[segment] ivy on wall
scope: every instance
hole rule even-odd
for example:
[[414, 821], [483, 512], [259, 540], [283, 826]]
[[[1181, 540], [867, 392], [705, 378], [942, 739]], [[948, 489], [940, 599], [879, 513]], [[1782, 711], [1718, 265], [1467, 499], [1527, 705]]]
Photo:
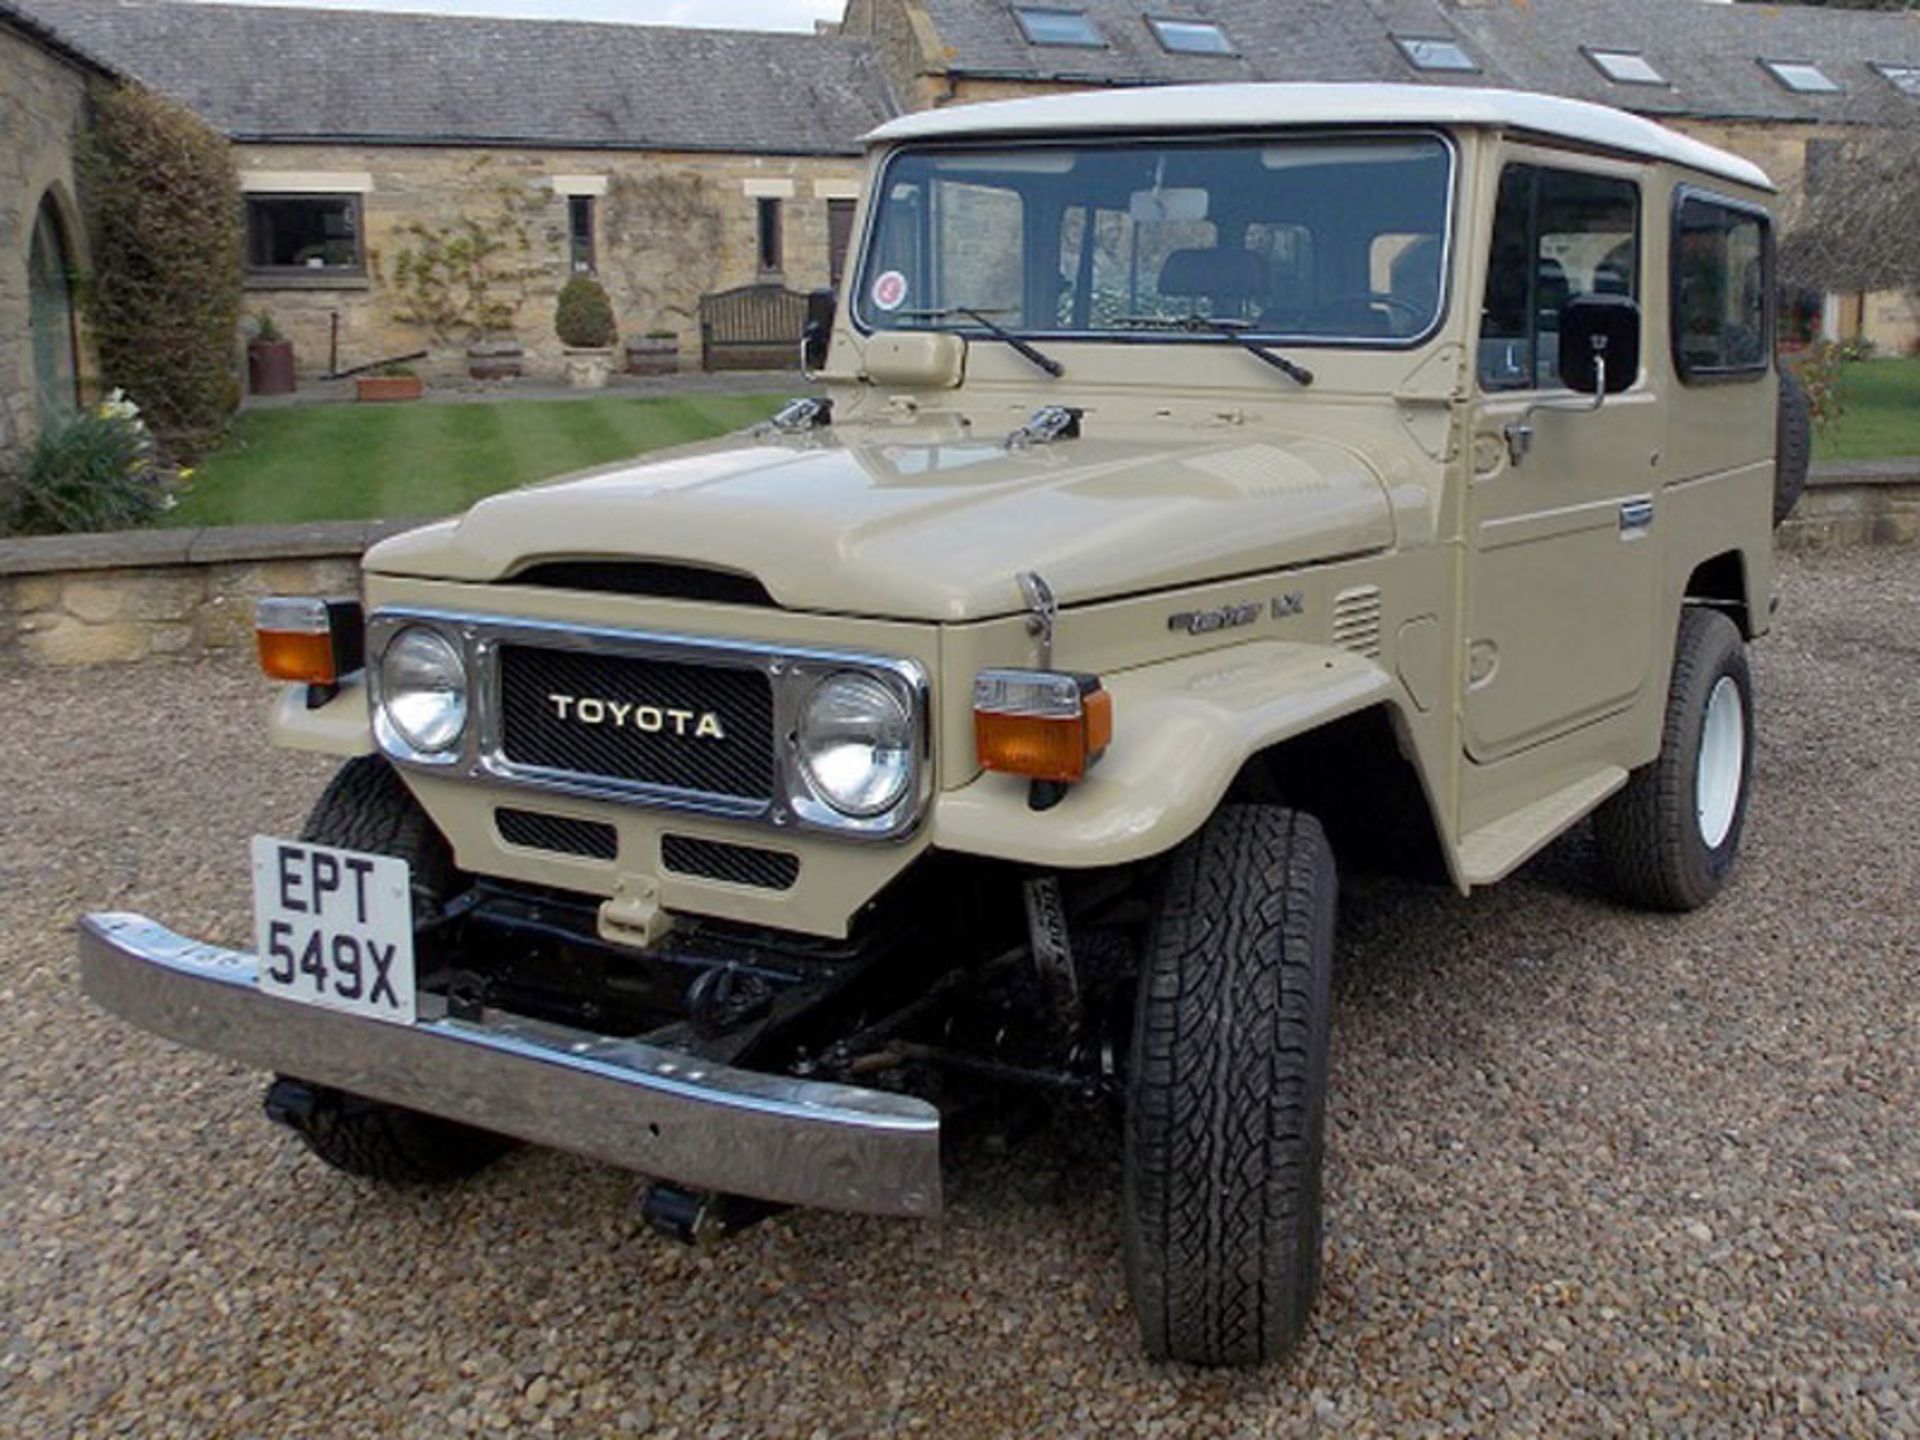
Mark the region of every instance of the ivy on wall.
[[488, 156], [470, 165], [464, 192], [482, 197], [475, 207], [436, 224], [411, 220], [397, 229], [402, 242], [388, 271], [379, 254], [372, 256], [377, 279], [389, 293], [397, 321], [424, 329], [436, 345], [468, 344], [512, 333], [532, 282], [540, 275], [530, 229], [543, 208], [543, 198], [487, 175]]
[[92, 272], [82, 278], [81, 294], [106, 379], [134, 399], [160, 444], [176, 459], [192, 459], [220, 443], [239, 400], [234, 341], [242, 304], [244, 223], [241, 194], [227, 140], [186, 109], [141, 88], [122, 85], [98, 87], [93, 98], [94, 121], [79, 150], [82, 202], [91, 238]]

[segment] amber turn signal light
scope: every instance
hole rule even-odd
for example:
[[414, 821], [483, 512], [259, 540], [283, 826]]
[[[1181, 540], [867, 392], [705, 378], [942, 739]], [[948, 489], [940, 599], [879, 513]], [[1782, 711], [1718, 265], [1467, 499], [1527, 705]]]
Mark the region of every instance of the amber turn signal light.
[[256, 640], [261, 668], [269, 678], [317, 686], [336, 686], [342, 677], [362, 667], [364, 641], [361, 608], [357, 601], [278, 596], [262, 598], [256, 606]]
[[986, 769], [1061, 784], [1078, 782], [1111, 742], [1113, 723], [1112, 701], [1096, 676], [1021, 669], [985, 670], [977, 677], [974, 692], [975, 737], [980, 764]]

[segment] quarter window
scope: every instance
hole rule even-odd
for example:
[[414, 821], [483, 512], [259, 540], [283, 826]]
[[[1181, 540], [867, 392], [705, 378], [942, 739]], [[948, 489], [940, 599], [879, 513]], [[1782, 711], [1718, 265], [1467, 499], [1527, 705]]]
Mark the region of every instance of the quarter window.
[[1678, 204], [1674, 229], [1673, 294], [1673, 351], [1682, 379], [1692, 381], [1761, 376], [1767, 370], [1770, 345], [1771, 246], [1767, 219], [1760, 213], [1698, 195], [1683, 195]]
[[1496, 214], [1478, 352], [1480, 382], [1488, 391], [1559, 387], [1558, 347], [1562, 312], [1570, 299], [1584, 294], [1612, 294], [1639, 297], [1638, 186], [1627, 180], [1516, 164], [1503, 171]]
[[246, 196], [248, 267], [255, 276], [330, 275], [364, 275], [360, 195], [354, 194], [330, 195], [277, 195], [256, 193]]

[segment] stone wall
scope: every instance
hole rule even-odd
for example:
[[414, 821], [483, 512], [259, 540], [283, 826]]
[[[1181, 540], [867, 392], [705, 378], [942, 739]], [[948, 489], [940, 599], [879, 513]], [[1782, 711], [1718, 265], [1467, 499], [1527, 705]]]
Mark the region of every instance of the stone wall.
[[[342, 368], [420, 349], [432, 349], [439, 366], [464, 365], [465, 332], [436, 334], [409, 319], [409, 292], [399, 278], [401, 254], [421, 247], [416, 227], [451, 234], [467, 219], [489, 226], [509, 215], [518, 237], [498, 265], [529, 273], [494, 291], [517, 309], [512, 333], [539, 372], [556, 375], [564, 366], [552, 319], [558, 289], [570, 277], [568, 192], [590, 195], [594, 203], [598, 277], [608, 289], [623, 341], [662, 328], [679, 336], [682, 368], [699, 366], [698, 301], [701, 295], [769, 279], [801, 292], [829, 283], [828, 201], [856, 194], [863, 163], [856, 157], [787, 157], [688, 153], [247, 144], [235, 147], [243, 186], [260, 191], [362, 186], [368, 277], [250, 281], [248, 309], [267, 309], [295, 343], [298, 368], [309, 375], [327, 369], [332, 316], [339, 317]], [[781, 201], [783, 265], [769, 275], [758, 268], [757, 201], [764, 196]]]
[[373, 542], [419, 521], [218, 528], [0, 541], [0, 664], [61, 667], [124, 663], [158, 657], [188, 657], [249, 649], [253, 643], [253, 601], [266, 594], [356, 595], [360, 557]]
[[30, 320], [29, 259], [35, 219], [44, 197], [51, 193], [64, 220], [68, 241], [78, 252], [84, 241], [75, 206], [74, 143], [84, 121], [86, 78], [78, 68], [0, 22], [0, 463], [34, 438], [39, 428]]

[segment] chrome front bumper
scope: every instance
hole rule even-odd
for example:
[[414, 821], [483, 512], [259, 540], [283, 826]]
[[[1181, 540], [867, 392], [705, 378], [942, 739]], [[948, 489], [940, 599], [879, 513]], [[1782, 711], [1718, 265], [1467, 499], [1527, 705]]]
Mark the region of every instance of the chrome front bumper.
[[257, 989], [255, 956], [185, 938], [138, 914], [91, 914], [79, 922], [80, 962], [83, 988], [100, 1006], [158, 1035], [243, 1063], [588, 1156], [685, 1186], [805, 1206], [881, 1215], [934, 1216], [940, 1212], [939, 1117], [934, 1106], [913, 1097], [728, 1068], [654, 1046], [494, 1012], [481, 1022], [425, 1017], [410, 1027], [363, 1019], [268, 995]]

